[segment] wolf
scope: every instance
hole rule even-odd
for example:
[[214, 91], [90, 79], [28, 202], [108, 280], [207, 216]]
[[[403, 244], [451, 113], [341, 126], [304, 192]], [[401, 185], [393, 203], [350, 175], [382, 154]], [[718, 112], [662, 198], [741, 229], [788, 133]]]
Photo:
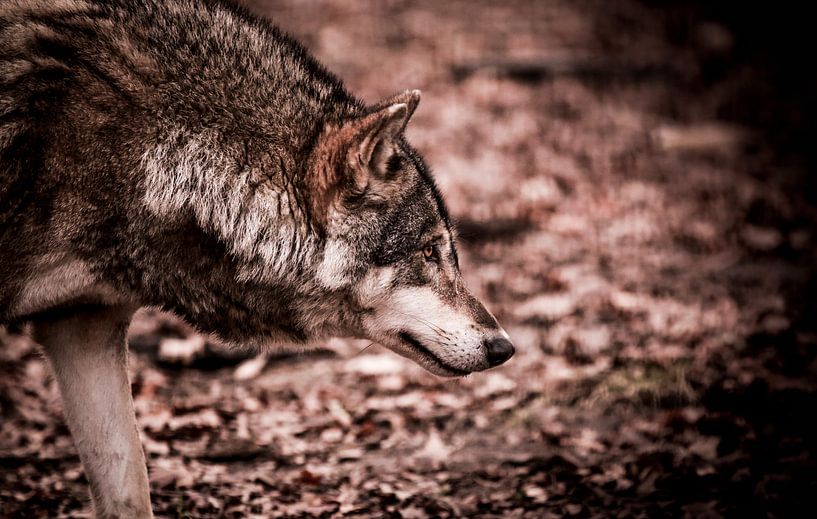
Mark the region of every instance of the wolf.
[[467, 290], [462, 279], [451, 218], [423, 159], [404, 138], [404, 131], [419, 102], [421, 92], [411, 89], [369, 106], [357, 99], [300, 45], [268, 21], [224, 0], [0, 0], [0, 323], [30, 323], [34, 339], [41, 345], [60, 388], [65, 416], [85, 468], [97, 517], [151, 517], [147, 472], [133, 411], [127, 368], [126, 333], [133, 313], [142, 306], [157, 307], [179, 315], [198, 329], [228, 343], [263, 348], [279, 343], [308, 344], [333, 335], [365, 338], [381, 344], [440, 376], [461, 376], [503, 364], [515, 349], [493, 315]]

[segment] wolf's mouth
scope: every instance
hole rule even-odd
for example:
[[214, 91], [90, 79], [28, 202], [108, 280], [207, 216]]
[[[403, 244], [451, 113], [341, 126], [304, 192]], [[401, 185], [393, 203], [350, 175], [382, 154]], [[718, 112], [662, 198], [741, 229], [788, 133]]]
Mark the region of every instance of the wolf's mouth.
[[471, 373], [468, 371], [453, 367], [444, 362], [409, 333], [401, 330], [398, 335], [401, 340], [407, 344], [418, 353], [428, 358], [441, 369], [448, 371], [458, 376], [465, 376]]

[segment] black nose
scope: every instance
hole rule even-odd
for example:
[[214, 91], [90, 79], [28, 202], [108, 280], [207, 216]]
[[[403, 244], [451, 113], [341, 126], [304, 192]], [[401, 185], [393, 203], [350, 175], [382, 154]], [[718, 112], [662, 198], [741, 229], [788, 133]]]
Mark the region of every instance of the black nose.
[[504, 338], [500, 337], [486, 340], [484, 343], [487, 351], [487, 358], [491, 367], [497, 366], [503, 363], [513, 356], [515, 350], [512, 343]]

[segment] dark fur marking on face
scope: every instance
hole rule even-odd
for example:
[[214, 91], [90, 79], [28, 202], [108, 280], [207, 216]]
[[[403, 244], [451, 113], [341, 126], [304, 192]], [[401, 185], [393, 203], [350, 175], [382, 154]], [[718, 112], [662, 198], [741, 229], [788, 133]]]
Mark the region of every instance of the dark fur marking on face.
[[438, 223], [440, 216], [430, 199], [427, 185], [421, 181], [417, 181], [407, 193], [397, 206], [391, 210], [382, 229], [381, 245], [374, 254], [373, 258], [376, 265], [381, 266], [393, 264], [419, 251], [422, 246], [423, 235], [427, 233]]
[[496, 320], [478, 300], [472, 296], [469, 295], [465, 300], [465, 304], [476, 323], [488, 329], [499, 329], [499, 326]]
[[449, 233], [450, 238], [449, 242], [451, 253], [453, 257], [455, 267], [459, 270], [458, 254], [456, 248], [453, 238], [452, 225], [449, 213], [443, 197], [432, 176], [430, 170], [425, 163], [422, 158], [413, 148], [403, 141], [399, 145], [413, 163], [415, 168], [418, 172], [426, 185], [428, 187], [435, 202], [439, 213]]
[[397, 274], [394, 278], [399, 279], [398, 285], [405, 286], [423, 286], [430, 283], [432, 279], [428, 276], [428, 272], [423, 260], [419, 259], [414, 261], [404, 262], [397, 265]]

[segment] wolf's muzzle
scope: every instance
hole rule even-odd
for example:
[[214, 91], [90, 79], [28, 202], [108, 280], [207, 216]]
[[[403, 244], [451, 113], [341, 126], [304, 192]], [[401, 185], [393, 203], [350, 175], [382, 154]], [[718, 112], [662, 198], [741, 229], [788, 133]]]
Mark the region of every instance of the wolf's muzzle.
[[512, 357], [515, 351], [513, 344], [508, 340], [501, 337], [488, 339], [483, 342], [486, 349], [487, 355], [487, 359], [491, 367], [497, 366], [505, 362]]

